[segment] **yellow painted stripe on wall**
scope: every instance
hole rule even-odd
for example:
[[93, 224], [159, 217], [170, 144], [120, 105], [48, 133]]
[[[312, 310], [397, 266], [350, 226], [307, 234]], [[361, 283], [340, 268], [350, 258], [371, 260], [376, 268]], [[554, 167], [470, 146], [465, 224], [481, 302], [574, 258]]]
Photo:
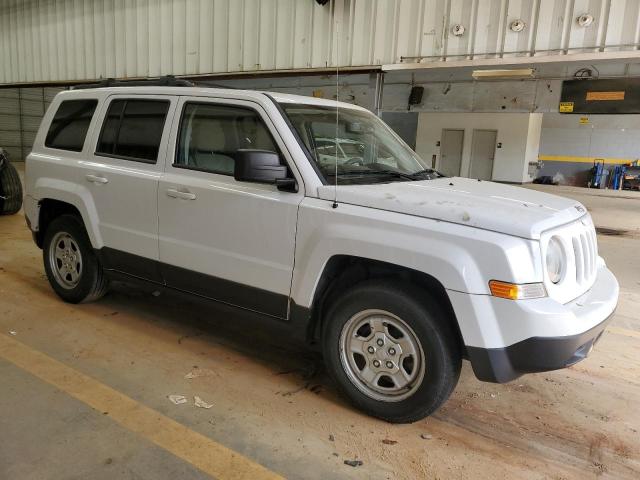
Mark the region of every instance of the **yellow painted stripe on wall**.
[[281, 476], [271, 471], [248, 458], [197, 432], [72, 368], [3, 334], [0, 334], [0, 357], [46, 382], [100, 412], [108, 412], [108, 417], [128, 429], [219, 480], [284, 480]]
[[595, 157], [564, 156], [562, 155], [539, 155], [538, 159], [544, 161], [570, 162], [577, 163], [588, 163], [592, 164], [595, 162], [603, 162], [606, 164], [627, 164], [637, 160], [635, 159], [603, 158]]

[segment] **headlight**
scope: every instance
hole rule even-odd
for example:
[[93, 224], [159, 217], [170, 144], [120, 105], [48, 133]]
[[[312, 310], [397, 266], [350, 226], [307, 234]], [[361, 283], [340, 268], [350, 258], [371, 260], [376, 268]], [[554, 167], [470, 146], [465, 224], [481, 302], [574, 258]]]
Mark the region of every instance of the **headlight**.
[[562, 245], [557, 237], [552, 237], [547, 245], [546, 258], [546, 267], [548, 276], [552, 283], [557, 284], [562, 280], [564, 273], [566, 261]]

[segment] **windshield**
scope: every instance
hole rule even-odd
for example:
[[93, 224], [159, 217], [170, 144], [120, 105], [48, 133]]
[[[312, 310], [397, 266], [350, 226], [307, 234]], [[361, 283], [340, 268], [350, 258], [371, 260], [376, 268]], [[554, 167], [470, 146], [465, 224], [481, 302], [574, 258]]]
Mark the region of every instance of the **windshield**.
[[337, 170], [337, 184], [365, 184], [432, 179], [442, 176], [432, 169], [427, 167], [414, 151], [409, 148], [384, 122], [371, 113], [348, 108], [339, 108], [337, 117], [338, 125], [336, 130], [336, 107], [283, 103], [282, 106], [294, 127], [310, 153], [313, 160], [327, 183], [334, 184]]

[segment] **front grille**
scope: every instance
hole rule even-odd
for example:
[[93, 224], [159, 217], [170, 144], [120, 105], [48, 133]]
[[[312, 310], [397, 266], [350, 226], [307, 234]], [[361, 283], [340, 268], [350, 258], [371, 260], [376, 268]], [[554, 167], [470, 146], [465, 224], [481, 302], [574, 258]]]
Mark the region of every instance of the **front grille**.
[[595, 281], [597, 274], [597, 262], [598, 256], [596, 235], [593, 223], [588, 214], [576, 221], [544, 232], [541, 238], [543, 258], [546, 253], [546, 249], [551, 239], [556, 238], [561, 244], [566, 256], [566, 269], [559, 283], [552, 283], [545, 272], [545, 286], [550, 297], [564, 304], [575, 299], [590, 289]]
[[596, 273], [597, 245], [596, 237], [594, 228], [590, 225], [583, 225], [580, 221], [578, 230], [573, 233], [572, 242], [576, 268], [575, 273], [576, 283], [581, 286], [586, 285], [591, 285]]

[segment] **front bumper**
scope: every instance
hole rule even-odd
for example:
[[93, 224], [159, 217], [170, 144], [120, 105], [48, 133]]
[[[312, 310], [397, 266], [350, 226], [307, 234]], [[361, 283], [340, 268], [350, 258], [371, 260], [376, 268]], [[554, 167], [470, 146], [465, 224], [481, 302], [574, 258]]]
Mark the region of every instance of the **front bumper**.
[[[467, 354], [477, 378], [483, 381], [504, 383], [510, 381], [526, 373], [556, 370], [575, 364], [585, 358], [600, 338], [617, 305], [619, 290], [618, 281], [600, 260], [596, 281], [589, 291], [571, 302], [563, 305], [549, 298], [517, 301], [506, 300], [484, 295], [467, 295], [466, 303], [458, 294], [452, 300], [466, 345]], [[465, 312], [470, 316], [460, 317]]]
[[563, 337], [533, 337], [503, 348], [484, 349], [477, 347], [467, 347], [467, 352], [473, 368], [474, 373], [479, 380], [488, 382], [501, 383], [508, 382], [526, 373], [549, 371], [565, 368], [575, 364], [586, 358], [602, 335], [611, 316], [591, 329], [581, 334]]

